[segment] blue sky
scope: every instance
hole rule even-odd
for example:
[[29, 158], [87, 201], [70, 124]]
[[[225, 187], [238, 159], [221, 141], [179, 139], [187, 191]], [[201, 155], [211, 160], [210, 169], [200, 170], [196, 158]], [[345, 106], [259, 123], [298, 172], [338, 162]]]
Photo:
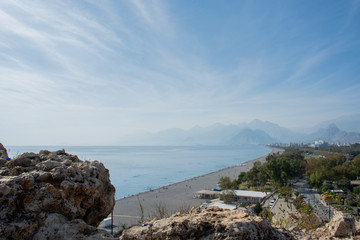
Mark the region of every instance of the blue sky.
[[4, 144], [89, 145], [114, 144], [120, 136], [144, 130], [152, 132], [173, 127], [190, 128], [196, 125], [205, 126], [220, 122], [225, 124], [247, 122], [258, 119], [274, 122], [289, 128], [314, 125], [319, 122], [344, 115], [360, 113], [360, 1], [340, 1], [334, 0], [312, 1], [189, 1], [120, 1], [39, 1], [1, 0], [0, 5], [0, 107], [3, 115], [0, 124], [1, 140]]

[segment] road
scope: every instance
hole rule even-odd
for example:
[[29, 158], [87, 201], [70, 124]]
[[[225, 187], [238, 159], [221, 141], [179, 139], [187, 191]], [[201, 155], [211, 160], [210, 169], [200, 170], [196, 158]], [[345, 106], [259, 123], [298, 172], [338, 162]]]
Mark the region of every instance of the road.
[[320, 195], [315, 189], [311, 188], [305, 179], [299, 179], [299, 180], [291, 185], [292, 188], [297, 190], [301, 194], [304, 196], [304, 200], [313, 207], [314, 211], [315, 214], [323, 221], [324, 221], [328, 222], [334, 214], [330, 207], [326, 205], [326, 203], [322, 200]]

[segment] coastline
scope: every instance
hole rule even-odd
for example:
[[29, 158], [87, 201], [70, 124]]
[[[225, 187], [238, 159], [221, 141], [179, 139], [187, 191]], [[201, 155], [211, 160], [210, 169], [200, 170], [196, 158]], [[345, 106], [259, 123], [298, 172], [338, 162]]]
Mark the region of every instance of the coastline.
[[232, 179], [236, 179], [240, 172], [246, 172], [250, 170], [254, 162], [259, 161], [264, 162], [267, 155], [284, 151], [281, 149], [275, 148], [271, 148], [271, 152], [263, 156], [248, 161], [199, 176], [188, 179], [143, 192], [116, 200], [113, 213], [114, 217], [113, 224], [118, 227], [138, 224], [141, 219], [141, 206], [143, 209], [143, 215], [145, 220], [151, 219], [154, 215], [158, 215], [159, 211], [165, 211], [169, 214], [171, 214], [194, 207], [199, 206], [207, 200], [203, 199], [199, 199], [193, 198], [195, 192], [206, 189], [207, 190], [213, 189], [216, 185], [220, 177], [228, 176]]

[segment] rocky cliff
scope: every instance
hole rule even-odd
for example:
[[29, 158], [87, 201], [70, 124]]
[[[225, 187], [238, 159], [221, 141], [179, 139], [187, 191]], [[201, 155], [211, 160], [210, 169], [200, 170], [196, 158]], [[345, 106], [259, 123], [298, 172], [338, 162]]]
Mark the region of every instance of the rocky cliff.
[[115, 202], [114, 195], [116, 191], [109, 178], [109, 171], [99, 161], [82, 161], [76, 156], [68, 154], [63, 150], [55, 152], [42, 151], [38, 154], [26, 153], [6, 161], [7, 155], [6, 150], [1, 144], [0, 152], [0, 239], [101, 239], [112, 238], [107, 232], [97, 229], [98, 224], [111, 213]]
[[360, 223], [352, 216], [338, 211], [330, 222], [316, 229], [310, 230], [295, 228], [290, 229], [280, 228], [270, 224], [267, 220], [257, 217], [252, 217], [245, 213], [239, 210], [224, 210], [217, 207], [208, 207], [206, 208], [196, 208], [191, 210], [188, 214], [180, 215], [179, 213], [173, 215], [168, 218], [157, 220], [156, 219], [141, 226], [133, 227], [124, 231], [119, 239], [122, 240], [138, 240], [142, 239], [147, 240], [156, 240], [167, 239], [175, 240], [198, 239], [208, 240], [223, 239], [229, 240], [242, 239], [246, 240], [275, 239], [285, 239], [312, 240], [319, 239], [323, 240], [338, 239], [359, 239], [360, 229]]
[[251, 240], [260, 239], [285, 239], [289, 240], [294, 239], [290, 233], [284, 229], [278, 228], [274, 228], [268, 221], [258, 217], [252, 217], [245, 213], [239, 210], [224, 210], [217, 207], [210, 207], [206, 208], [197, 208], [193, 209], [186, 215], [175, 214], [168, 218], [158, 220], [154, 220], [146, 224], [146, 226], [136, 226], [124, 231], [119, 240], [151, 240], [172, 239], [177, 240], [184, 239], [225, 239], [229, 240], [242, 239], [247, 239]]

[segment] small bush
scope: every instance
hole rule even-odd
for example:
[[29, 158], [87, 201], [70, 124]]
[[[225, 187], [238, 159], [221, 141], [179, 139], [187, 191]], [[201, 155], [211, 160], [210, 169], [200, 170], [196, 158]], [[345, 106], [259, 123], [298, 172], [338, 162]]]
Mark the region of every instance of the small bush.
[[257, 203], [256, 204], [254, 208], [254, 211], [256, 215], [259, 215], [261, 212], [263, 208], [262, 207], [260, 203], [259, 202]]

